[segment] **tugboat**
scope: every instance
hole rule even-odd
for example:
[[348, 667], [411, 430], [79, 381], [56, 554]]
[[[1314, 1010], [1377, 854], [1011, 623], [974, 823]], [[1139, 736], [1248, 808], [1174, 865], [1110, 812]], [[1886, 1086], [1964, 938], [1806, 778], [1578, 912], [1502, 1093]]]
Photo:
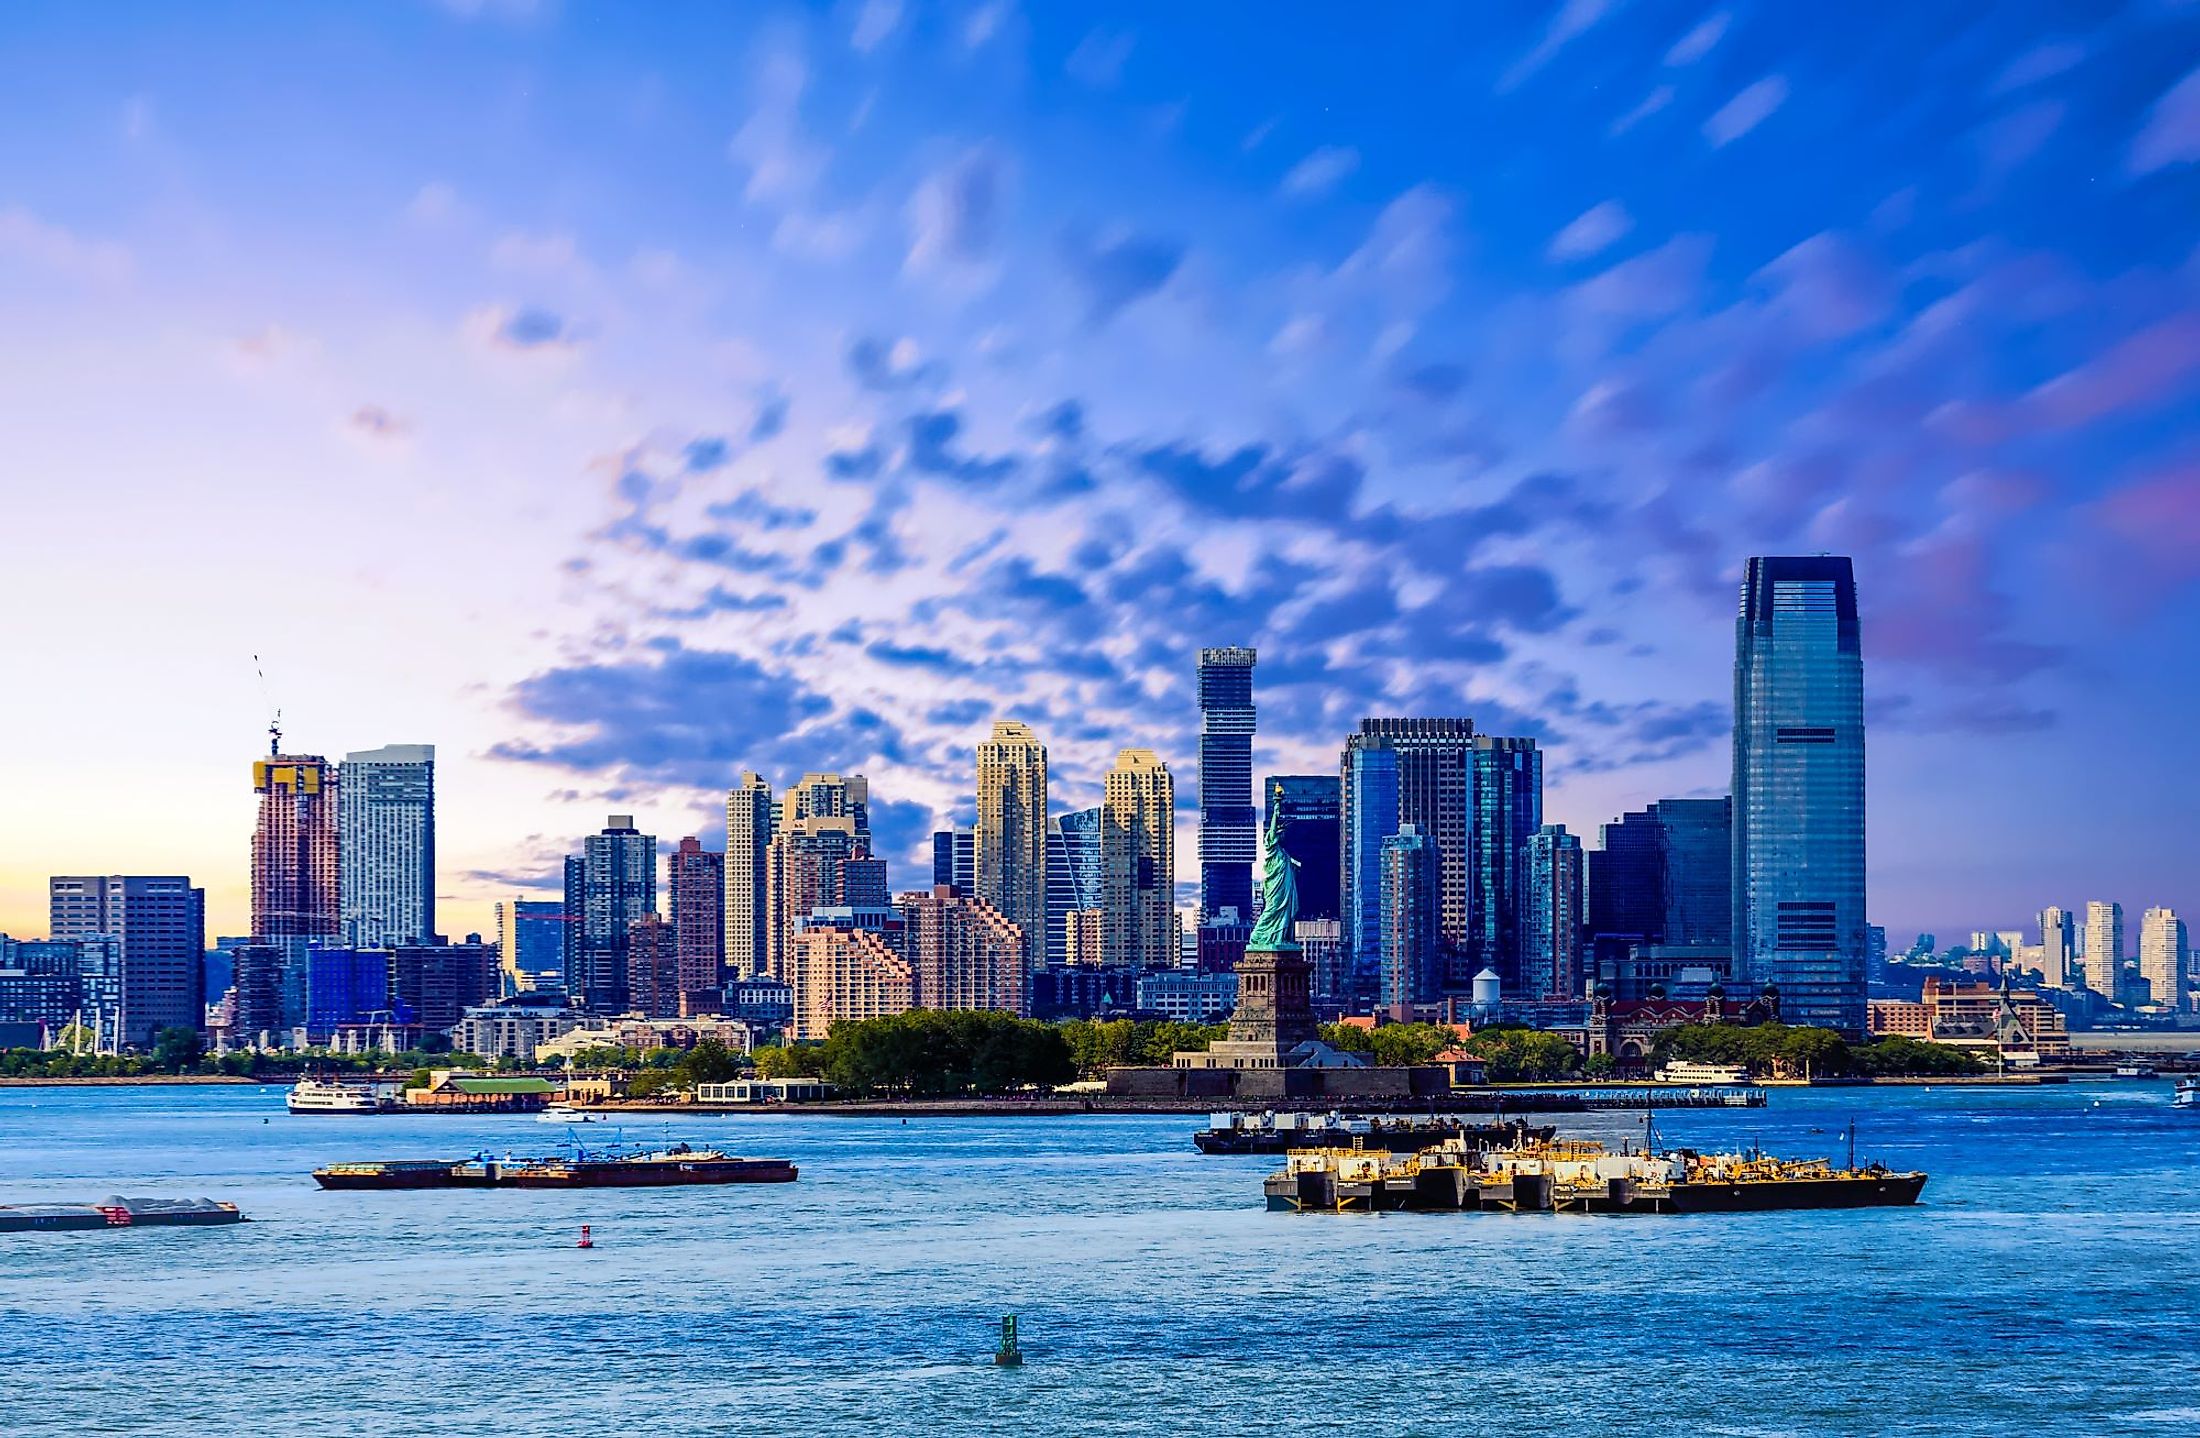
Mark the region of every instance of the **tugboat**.
[[2176, 1108], [2200, 1110], [2200, 1076], [2188, 1076], [2177, 1080], [2171, 1104]]
[[1920, 1171], [1896, 1172], [1876, 1163], [1836, 1168], [1830, 1159], [1783, 1160], [1755, 1151], [1705, 1155], [1691, 1150], [1616, 1152], [1595, 1141], [1571, 1140], [1476, 1152], [1452, 1143], [1408, 1157], [1362, 1150], [1311, 1150], [1292, 1152], [1285, 1167], [1263, 1183], [1269, 1209], [1283, 1211], [1485, 1210], [1630, 1214], [1759, 1211], [1907, 1206], [1916, 1202], [1929, 1176]]
[[591, 1152], [574, 1143], [570, 1155], [501, 1159], [482, 1154], [459, 1160], [394, 1160], [330, 1164], [312, 1173], [320, 1188], [339, 1190], [402, 1190], [464, 1188], [574, 1188], [794, 1182], [799, 1174], [795, 1165], [783, 1159], [738, 1157], [681, 1143], [658, 1150], [628, 1153], [609, 1148]]
[[1282, 1154], [1297, 1149], [1328, 1147], [1417, 1152], [1455, 1140], [1477, 1149], [1548, 1140], [1556, 1131], [1550, 1127], [1531, 1127], [1523, 1121], [1468, 1124], [1457, 1118], [1432, 1115], [1350, 1116], [1334, 1111], [1327, 1113], [1266, 1112], [1260, 1114], [1212, 1113], [1210, 1127], [1192, 1136], [1197, 1150], [1208, 1155]]

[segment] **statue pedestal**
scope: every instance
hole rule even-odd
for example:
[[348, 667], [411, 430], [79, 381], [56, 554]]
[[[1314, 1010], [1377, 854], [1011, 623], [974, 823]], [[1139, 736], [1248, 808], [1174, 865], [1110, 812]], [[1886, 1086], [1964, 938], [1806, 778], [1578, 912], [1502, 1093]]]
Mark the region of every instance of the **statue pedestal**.
[[1295, 946], [1249, 950], [1237, 967], [1238, 995], [1227, 1039], [1214, 1043], [1206, 1051], [1179, 1053], [1175, 1058], [1176, 1066], [1207, 1068], [1289, 1068], [1294, 1050], [1319, 1039], [1318, 1027], [1310, 1009], [1311, 966]]

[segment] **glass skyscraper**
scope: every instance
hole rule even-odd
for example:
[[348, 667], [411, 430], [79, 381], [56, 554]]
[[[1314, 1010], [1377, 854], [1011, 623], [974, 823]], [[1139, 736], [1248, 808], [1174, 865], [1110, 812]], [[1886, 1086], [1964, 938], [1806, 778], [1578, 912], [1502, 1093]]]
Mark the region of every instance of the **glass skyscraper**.
[[[1344, 938], [1359, 974], [1369, 973], [1377, 962], [1380, 942], [1366, 915], [1379, 909], [1380, 841], [1408, 822], [1434, 846], [1438, 941], [1452, 955], [1463, 953], [1471, 937], [1474, 726], [1468, 718], [1367, 718], [1347, 739], [1340, 766], [1342, 810], [1339, 888], [1346, 911]], [[1386, 752], [1364, 786], [1353, 777], [1364, 756]]]
[[1056, 815], [1048, 820], [1047, 891], [1047, 951], [1049, 968], [1068, 963], [1070, 914], [1102, 908], [1101, 857], [1101, 810], [1097, 806]]
[[1777, 985], [1784, 1020], [1862, 1034], [1866, 1023], [1865, 756], [1862, 671], [1856, 588], [1848, 557], [1754, 557], [1748, 560], [1737, 624], [1733, 750], [1733, 933], [1737, 975], [1749, 985]]
[[600, 1013], [622, 1013], [628, 1005], [627, 962], [630, 929], [636, 919], [656, 914], [657, 857], [655, 837], [636, 830], [632, 816], [612, 815], [601, 833], [585, 838], [583, 855], [567, 857], [565, 912], [569, 928], [568, 973], [569, 993]]
[[1382, 846], [1399, 828], [1399, 768], [1397, 751], [1382, 742], [1349, 745], [1345, 752], [1342, 791], [1344, 809], [1340, 882], [1344, 919], [1343, 942], [1356, 975], [1369, 976], [1379, 969], [1382, 952]]
[[1451, 988], [1469, 990], [1474, 976], [1486, 967], [1497, 971], [1507, 993], [1532, 994], [1540, 992], [1540, 979], [1529, 976], [1523, 955], [1520, 882], [1522, 856], [1529, 841], [1542, 826], [1542, 757], [1533, 739], [1477, 735], [1471, 753], [1470, 897], [1468, 943], [1452, 955]]
[[1573, 999], [1582, 995], [1580, 959], [1583, 894], [1583, 851], [1579, 838], [1560, 825], [1544, 825], [1522, 847], [1520, 866], [1521, 989], [1536, 998]]
[[349, 753], [340, 767], [337, 787], [340, 933], [346, 945], [364, 950], [435, 941], [434, 746], [413, 744]]
[[1265, 810], [1262, 822], [1264, 831], [1280, 818], [1282, 822], [1283, 848], [1297, 863], [1298, 920], [1305, 921], [1332, 920], [1340, 917], [1341, 789], [1336, 775], [1270, 775], [1263, 787]]
[[1202, 721], [1199, 768], [1201, 891], [1200, 919], [1204, 922], [1226, 909], [1234, 909], [1241, 922], [1252, 921], [1252, 870], [1258, 847], [1252, 776], [1252, 746], [1256, 721], [1252, 684], [1257, 652], [1249, 647], [1202, 648], [1199, 655], [1198, 687]]

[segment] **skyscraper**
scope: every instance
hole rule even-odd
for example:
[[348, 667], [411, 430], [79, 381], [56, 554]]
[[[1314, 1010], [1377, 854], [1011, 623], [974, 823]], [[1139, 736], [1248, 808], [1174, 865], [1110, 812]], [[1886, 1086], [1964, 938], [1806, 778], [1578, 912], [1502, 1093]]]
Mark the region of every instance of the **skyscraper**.
[[667, 860], [667, 881], [670, 897], [670, 920], [681, 1011], [691, 1014], [719, 1013], [726, 980], [724, 902], [726, 887], [726, 855], [705, 849], [697, 837], [684, 837]]
[[1733, 754], [1733, 932], [1736, 972], [1748, 985], [1778, 985], [1785, 1020], [1861, 1035], [1865, 1024], [1865, 755], [1862, 666], [1856, 590], [1850, 559], [1842, 557], [1756, 557], [1748, 560], [1737, 620]]
[[1536, 993], [1540, 977], [1531, 977], [1523, 955], [1520, 880], [1525, 847], [1542, 826], [1542, 756], [1533, 739], [1476, 735], [1473, 741], [1471, 779], [1469, 943], [1451, 956], [1450, 987], [1456, 991], [1470, 989], [1473, 976], [1488, 967], [1497, 970], [1507, 992]]
[[646, 1017], [660, 1019], [680, 1016], [683, 985], [674, 929], [652, 913], [642, 915], [628, 926], [624, 983], [627, 994], [627, 1008]]
[[1174, 912], [1174, 787], [1169, 770], [1156, 753], [1150, 749], [1123, 748], [1106, 778], [1101, 830], [1102, 905], [1105, 915], [1104, 957], [1110, 967], [1176, 967], [1182, 954]]
[[500, 961], [506, 988], [515, 993], [542, 990], [564, 991], [566, 983], [566, 943], [565, 904], [555, 900], [515, 900], [497, 903]]
[[933, 887], [950, 886], [960, 894], [968, 896], [975, 893], [975, 833], [971, 826], [958, 824], [933, 832]]
[[348, 754], [340, 768], [338, 788], [340, 933], [345, 944], [354, 948], [379, 949], [402, 943], [427, 943], [435, 938], [435, 863], [434, 746], [413, 743]]
[[1018, 927], [1028, 960], [1037, 967], [1046, 963], [1048, 792], [1047, 750], [1026, 723], [1005, 720], [994, 723], [990, 737], [976, 748], [975, 894]]
[[[420, 1026], [431, 1032], [445, 1031], [459, 1022], [465, 1009], [492, 1001], [500, 988], [497, 953], [494, 946], [480, 942], [478, 935], [468, 935], [462, 943], [396, 946], [388, 952], [390, 1010], [395, 1022]], [[618, 988], [623, 995], [625, 980], [622, 970]], [[623, 945], [619, 957], [624, 965]]]
[[2068, 988], [2076, 966], [2075, 932], [2068, 911], [2056, 906], [2048, 906], [2041, 911], [2038, 919], [2042, 937], [2040, 965], [2043, 985], [2059, 988]]
[[304, 950], [313, 945], [335, 945], [341, 932], [337, 771], [321, 756], [276, 754], [253, 764], [253, 781], [260, 800], [251, 858], [251, 936], [284, 952], [282, 1006], [285, 1027], [305, 1021]]
[[[786, 965], [799, 924], [813, 909], [847, 903], [848, 888], [844, 869], [849, 861], [869, 857], [868, 786], [863, 776], [813, 773], [804, 775], [783, 797], [767, 856], [767, 966], [773, 977], [789, 978]], [[884, 903], [883, 882], [876, 899]]]
[[2120, 902], [2089, 901], [2086, 912], [2084, 961], [2087, 987], [2107, 1002], [2113, 1004], [2119, 1002], [2125, 951], [2124, 917]]
[[[1101, 809], [1094, 807], [1050, 817], [1048, 824], [1048, 852], [1046, 942], [1049, 968], [1071, 963], [1073, 914], [1102, 909], [1100, 838]], [[1088, 963], [1099, 963], [1098, 943], [1078, 949]], [[940, 885], [936, 865], [934, 884]]]
[[1344, 920], [1341, 941], [1345, 963], [1363, 984], [1380, 970], [1383, 951], [1382, 843], [1399, 831], [1398, 808], [1399, 767], [1397, 751], [1384, 741], [1378, 739], [1346, 744], [1341, 782], [1340, 898]]
[[1434, 845], [1410, 821], [1382, 841], [1380, 852], [1381, 892], [1381, 964], [1383, 1004], [1393, 1017], [1406, 1017], [1415, 1005], [1434, 1002], [1440, 995], [1446, 974], [1437, 925], [1437, 871]]
[[200, 1028], [204, 1022], [203, 958], [205, 947], [205, 893], [184, 876], [53, 876], [49, 883], [49, 937], [54, 940], [112, 940], [120, 971], [114, 987], [122, 1043], [149, 1047], [162, 1027]]
[[1339, 778], [1332, 775], [1269, 775], [1263, 786], [1265, 810], [1261, 820], [1264, 833], [1281, 820], [1284, 851], [1298, 863], [1298, 919], [1305, 922], [1339, 918], [1340, 894], [1342, 798]]
[[601, 1013], [620, 1013], [628, 1007], [627, 964], [630, 930], [635, 920], [657, 912], [656, 837], [637, 831], [631, 815], [611, 815], [604, 830], [585, 839], [581, 856], [568, 860], [567, 899], [569, 931], [569, 994]]
[[1587, 924], [1592, 935], [1630, 936], [1647, 944], [1716, 950], [1723, 955], [1731, 949], [1733, 913], [1730, 803], [1728, 799], [1663, 799], [1601, 828], [1601, 848], [1588, 854]]
[[[1350, 919], [1354, 905], [1380, 904], [1380, 840], [1408, 822], [1433, 845], [1436, 866], [1438, 937], [1449, 953], [1464, 953], [1469, 943], [1474, 871], [1470, 841], [1473, 822], [1474, 728], [1470, 718], [1366, 718], [1346, 742], [1340, 768], [1343, 836], [1340, 887], [1348, 913], [1344, 940], [1355, 949], [1355, 962], [1365, 970], [1376, 952], [1369, 928]], [[1394, 758], [1362, 761], [1362, 755], [1387, 749]], [[1356, 783], [1355, 769], [1372, 762], [1375, 771]], [[1395, 796], [1387, 808], [1382, 803], [1385, 792]]]
[[942, 886], [928, 892], [905, 893], [895, 900], [904, 918], [903, 953], [912, 971], [914, 1006], [932, 1009], [989, 1009], [1022, 1015], [1027, 1012], [1029, 967], [1024, 937], [1009, 918], [984, 900], [957, 896]]
[[724, 907], [724, 954], [726, 964], [735, 980], [753, 978], [769, 969], [769, 851], [774, 825], [773, 795], [769, 784], [753, 772], [745, 772], [728, 794]]
[[2186, 924], [2173, 910], [2163, 907], [2151, 907], [2143, 912], [2139, 951], [2139, 973], [2148, 985], [2152, 1002], [2179, 1011], [2185, 1011], [2186, 971], [2189, 953]]
[[1521, 990], [1532, 997], [1552, 999], [1580, 998], [1583, 986], [1580, 966], [1584, 868], [1581, 841], [1560, 825], [1545, 825], [1523, 845], [1520, 861]]
[[1252, 745], [1257, 721], [1252, 688], [1257, 651], [1243, 646], [1201, 649], [1198, 667], [1198, 695], [1202, 718], [1199, 765], [1201, 892], [1200, 919], [1206, 922], [1228, 907], [1247, 923], [1252, 919], [1252, 867], [1257, 856], [1258, 835], [1252, 788]]

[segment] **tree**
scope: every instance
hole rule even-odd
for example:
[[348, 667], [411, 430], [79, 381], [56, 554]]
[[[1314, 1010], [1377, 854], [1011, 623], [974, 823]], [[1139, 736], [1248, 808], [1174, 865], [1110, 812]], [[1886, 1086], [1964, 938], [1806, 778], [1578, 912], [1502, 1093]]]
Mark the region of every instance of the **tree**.
[[759, 1049], [753, 1056], [759, 1076], [769, 1079], [785, 1079], [801, 1077], [822, 1077], [825, 1069], [825, 1055], [822, 1046], [811, 1044], [790, 1044]]
[[1588, 1056], [1582, 1063], [1582, 1072], [1585, 1077], [1597, 1079], [1610, 1078], [1616, 1071], [1617, 1063], [1610, 1053], [1597, 1053]]
[[157, 1032], [151, 1058], [153, 1066], [174, 1074], [179, 1074], [197, 1065], [204, 1052], [202, 1036], [197, 1028], [185, 1026], [168, 1026]]
[[675, 1065], [683, 1082], [690, 1086], [705, 1082], [723, 1082], [738, 1075], [741, 1070], [740, 1064], [728, 1051], [719, 1039], [705, 1037]]

